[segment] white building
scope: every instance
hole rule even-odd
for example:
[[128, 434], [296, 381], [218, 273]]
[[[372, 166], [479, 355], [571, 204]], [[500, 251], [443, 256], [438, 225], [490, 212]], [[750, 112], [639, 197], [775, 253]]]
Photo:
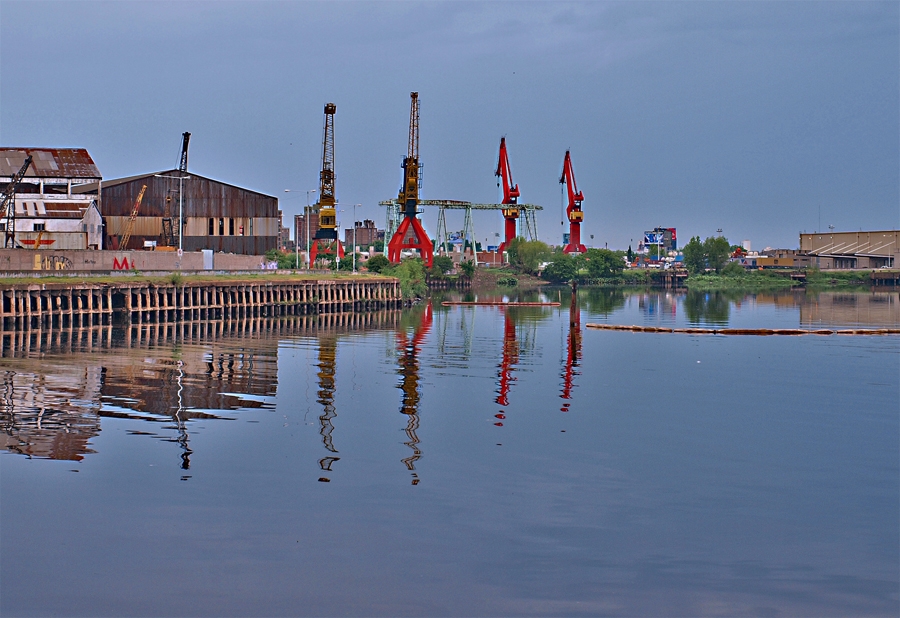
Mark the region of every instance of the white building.
[[[17, 189], [15, 201], [14, 235], [15, 247], [31, 249], [102, 249], [103, 221], [96, 201], [96, 196], [73, 193], [73, 188], [102, 181], [100, 173], [86, 149], [20, 148], [0, 148], [0, 185], [5, 186], [18, 171], [28, 156], [32, 156], [32, 163]], [[8, 219], [1, 212], [0, 231], [5, 236]]]

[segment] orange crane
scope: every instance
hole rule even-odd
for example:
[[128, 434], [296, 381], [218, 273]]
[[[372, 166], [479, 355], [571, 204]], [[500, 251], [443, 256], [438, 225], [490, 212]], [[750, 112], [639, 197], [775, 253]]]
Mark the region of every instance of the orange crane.
[[134, 205], [130, 216], [123, 233], [120, 236], [118, 246], [119, 250], [126, 250], [133, 231], [143, 197], [148, 186], [145, 183], [140, 191]]
[[568, 194], [568, 205], [566, 211], [570, 226], [569, 241], [563, 249], [564, 253], [586, 253], [586, 247], [581, 243], [580, 234], [580, 226], [584, 216], [582, 209], [583, 195], [577, 188], [569, 150], [565, 154], [562, 176], [558, 182], [567, 184]]
[[324, 109], [325, 119], [323, 145], [322, 168], [320, 174], [319, 200], [315, 208], [319, 215], [319, 225], [310, 249], [310, 265], [314, 264], [319, 253], [324, 255], [335, 254], [339, 260], [344, 257], [344, 249], [338, 237], [336, 218], [335, 178], [334, 167], [334, 116], [337, 106], [333, 103], [326, 103]]
[[398, 195], [398, 201], [402, 209], [403, 218], [388, 245], [388, 259], [393, 263], [400, 263], [402, 249], [418, 249], [426, 267], [431, 267], [433, 262], [433, 245], [417, 216], [417, 207], [419, 203], [419, 125], [418, 92], [411, 92], [410, 120], [407, 157], [403, 160], [404, 180]]
[[[505, 141], [505, 137], [501, 137], [498, 165], [495, 175], [501, 179], [503, 192], [503, 200], [501, 204], [515, 206], [520, 195], [518, 187], [512, 183], [512, 176]], [[517, 221], [519, 217], [519, 209], [515, 207], [501, 210], [505, 221], [505, 238], [499, 249], [499, 253], [503, 253], [517, 236]]]

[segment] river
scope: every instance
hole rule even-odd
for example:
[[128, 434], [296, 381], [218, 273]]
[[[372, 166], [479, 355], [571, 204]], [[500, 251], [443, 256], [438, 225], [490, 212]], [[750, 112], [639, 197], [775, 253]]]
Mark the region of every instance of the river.
[[581, 288], [574, 305], [566, 288], [541, 291], [480, 294], [478, 298], [559, 301], [561, 306], [505, 307], [442, 306], [441, 299], [359, 321], [342, 318], [260, 318], [174, 325], [143, 324], [0, 333], [0, 420], [4, 428], [0, 469], [0, 612], [3, 616], [562, 615], [896, 616], [900, 611], [900, 336], [732, 336], [591, 331], [586, 323], [754, 328], [897, 327], [900, 323], [898, 292], [737, 294]]

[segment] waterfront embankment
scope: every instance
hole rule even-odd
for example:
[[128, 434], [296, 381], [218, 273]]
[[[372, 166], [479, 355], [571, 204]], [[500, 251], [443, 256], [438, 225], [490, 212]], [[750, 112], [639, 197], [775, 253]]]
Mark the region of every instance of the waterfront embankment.
[[369, 310], [401, 307], [403, 302], [400, 285], [396, 279], [383, 277], [313, 278], [277, 277], [216, 278], [172, 276], [167, 278], [149, 279], [145, 278], [125, 279], [85, 278], [66, 281], [34, 281], [18, 283], [0, 282], [0, 321], [12, 320], [27, 328], [43, 321], [58, 319], [68, 323], [86, 324], [117, 316], [134, 321], [285, 315], [300, 315]]

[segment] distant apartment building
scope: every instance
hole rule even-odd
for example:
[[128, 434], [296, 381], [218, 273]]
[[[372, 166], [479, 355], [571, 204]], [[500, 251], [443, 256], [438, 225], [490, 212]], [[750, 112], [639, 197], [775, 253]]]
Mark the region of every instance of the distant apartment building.
[[345, 234], [344, 244], [348, 246], [354, 244], [354, 232], [356, 244], [363, 247], [373, 246], [376, 241], [384, 241], [385, 231], [377, 229], [374, 221], [367, 219], [361, 222], [358, 221], [354, 222], [354, 228], [344, 230]]
[[303, 250], [308, 249], [308, 244], [314, 239], [319, 227], [319, 214], [311, 211], [306, 215], [294, 215], [294, 236], [299, 246]]

